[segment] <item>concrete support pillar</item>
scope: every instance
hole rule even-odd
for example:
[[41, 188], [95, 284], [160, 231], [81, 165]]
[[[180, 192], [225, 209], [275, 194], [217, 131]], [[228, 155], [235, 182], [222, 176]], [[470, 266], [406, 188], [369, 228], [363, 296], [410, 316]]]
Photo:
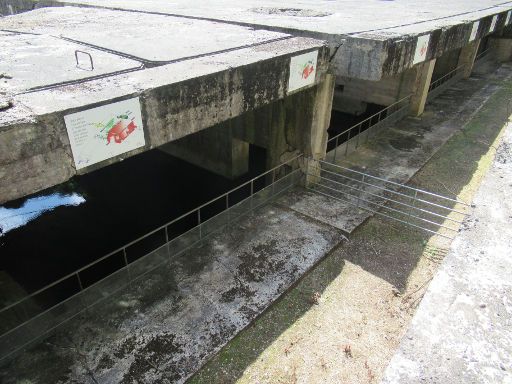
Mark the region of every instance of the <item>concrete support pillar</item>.
[[322, 82], [313, 89], [313, 99], [309, 105], [312, 108], [311, 113], [311, 121], [303, 136], [303, 151], [305, 160], [304, 165], [306, 176], [305, 182], [308, 186], [318, 181], [320, 174], [320, 167], [319, 160], [325, 159], [327, 145], [328, 135], [327, 131], [329, 127], [331, 115], [333, 95], [335, 84], [335, 76], [331, 74], [326, 74]]
[[472, 72], [473, 67], [478, 50], [480, 45], [481, 39], [477, 39], [462, 48], [459, 55], [458, 62], [457, 66], [463, 66], [462, 71], [463, 78], [469, 78]]
[[318, 160], [325, 159], [328, 135], [327, 130], [330, 124], [333, 94], [335, 84], [334, 75], [326, 74], [320, 83], [314, 87], [296, 93], [285, 98], [236, 118], [232, 122], [233, 132], [236, 137], [264, 148], [267, 150], [266, 168], [269, 169], [281, 164], [303, 153], [305, 159], [301, 166], [307, 175], [305, 183], [310, 184], [318, 179], [319, 172], [318, 167]]
[[410, 105], [410, 114], [413, 116], [418, 116], [422, 114], [427, 100], [428, 92], [432, 77], [432, 75], [435, 65], [436, 60], [434, 59], [419, 64], [413, 67], [404, 73], [402, 88], [400, 93], [402, 97], [408, 94], [412, 94]]
[[505, 62], [512, 61], [512, 38], [500, 37], [495, 38], [490, 38], [489, 43], [492, 50], [494, 56], [499, 63]]
[[164, 145], [158, 148], [171, 155], [203, 168], [227, 178], [234, 179], [248, 172], [249, 164], [249, 143], [233, 137], [232, 133], [231, 122], [229, 121], [184, 137], [176, 141]]

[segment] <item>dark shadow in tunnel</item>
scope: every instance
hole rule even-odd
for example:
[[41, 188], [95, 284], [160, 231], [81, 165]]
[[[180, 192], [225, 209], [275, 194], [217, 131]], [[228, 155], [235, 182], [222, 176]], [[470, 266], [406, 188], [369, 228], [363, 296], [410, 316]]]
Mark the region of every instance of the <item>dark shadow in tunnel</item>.
[[[249, 172], [241, 177], [234, 180], [224, 178], [155, 149], [81, 176], [77, 176], [65, 183], [24, 198], [4, 204], [4, 208], [20, 208], [31, 199], [59, 194], [76, 194], [86, 201], [78, 205], [51, 207], [22, 225], [0, 236], [0, 271], [4, 271], [27, 293], [33, 292], [90, 263], [124, 245], [265, 171], [266, 149], [251, 146]], [[82, 273], [84, 288], [108, 275], [124, 265], [123, 256], [115, 256]], [[165, 232], [159, 231], [127, 249], [127, 261], [132, 262], [165, 243]], [[38, 295], [36, 300], [43, 310], [78, 292], [79, 284], [65, 280], [50, 291], [57, 292], [52, 300], [50, 294]], [[197, 217], [189, 217], [175, 224], [169, 234], [171, 239], [197, 225]], [[221, 203], [205, 208], [203, 221], [225, 209]], [[245, 188], [230, 196], [232, 205], [246, 197], [250, 191]], [[5, 305], [11, 301], [7, 291], [0, 300]], [[255, 188], [263, 187], [256, 183]]]

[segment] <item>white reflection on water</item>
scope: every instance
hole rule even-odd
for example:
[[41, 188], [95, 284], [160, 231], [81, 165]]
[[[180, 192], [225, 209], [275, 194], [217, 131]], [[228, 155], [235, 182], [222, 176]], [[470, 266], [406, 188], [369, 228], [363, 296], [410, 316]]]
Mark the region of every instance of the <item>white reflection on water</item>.
[[56, 193], [50, 195], [31, 198], [25, 201], [25, 203], [20, 208], [6, 208], [0, 205], [0, 237], [11, 230], [22, 226], [46, 212], [60, 206], [77, 206], [85, 202], [85, 199], [80, 195], [75, 193], [63, 195], [63, 194]]

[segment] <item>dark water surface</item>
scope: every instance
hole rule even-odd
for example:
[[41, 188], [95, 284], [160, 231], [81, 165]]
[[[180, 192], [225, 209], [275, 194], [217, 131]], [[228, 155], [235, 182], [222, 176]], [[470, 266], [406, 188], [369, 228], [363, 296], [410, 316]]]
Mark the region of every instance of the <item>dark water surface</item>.
[[[3, 233], [0, 237], [0, 268], [27, 292], [32, 292], [89, 263], [181, 215], [264, 171], [265, 151], [251, 146], [250, 172], [237, 180], [229, 180], [157, 150], [149, 151], [85, 175], [75, 177], [68, 182], [16, 201], [0, 206], [0, 223]], [[118, 269], [117, 265], [105, 265], [101, 268]]]

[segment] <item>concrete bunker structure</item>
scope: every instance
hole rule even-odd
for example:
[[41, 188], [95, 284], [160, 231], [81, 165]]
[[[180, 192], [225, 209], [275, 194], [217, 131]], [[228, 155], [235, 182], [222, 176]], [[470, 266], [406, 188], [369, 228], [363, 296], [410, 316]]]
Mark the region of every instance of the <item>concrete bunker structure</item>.
[[[325, 153], [326, 132], [334, 83], [328, 72], [328, 49], [322, 41], [236, 25], [164, 15], [147, 14], [94, 8], [63, 7], [40, 9], [0, 20], [1, 38], [5, 47], [0, 65], [5, 101], [0, 117], [0, 172], [3, 181], [0, 187], [0, 203], [20, 197], [65, 181], [76, 174], [81, 174], [157, 147], [229, 177], [243, 173], [247, 166], [249, 141], [268, 148], [268, 164], [273, 165], [298, 152], [320, 157]], [[101, 124], [95, 121], [72, 122], [74, 133], [70, 134], [69, 115], [82, 119], [81, 111], [92, 111], [97, 114], [121, 102], [112, 118], [122, 116], [125, 100], [140, 101], [140, 124], [144, 127], [137, 140], [126, 131], [120, 135], [135, 143], [122, 153], [110, 152], [99, 158], [79, 157], [77, 146], [88, 152], [84, 124]], [[248, 113], [266, 106], [266, 120], [258, 118], [250, 126]], [[302, 79], [298, 60], [311, 61], [311, 73]], [[285, 126], [294, 133], [290, 143], [283, 139]], [[165, 145], [195, 133], [178, 144]], [[110, 144], [109, 137], [103, 137], [105, 148]], [[225, 124], [210, 131], [203, 130], [219, 124]], [[104, 136], [107, 128], [103, 126], [99, 130]], [[316, 133], [311, 128], [318, 125]]]
[[[372, 2], [302, 2], [304, 8], [296, 8], [293, 3], [223, 1], [214, 5], [183, 2], [120, 0], [105, 2], [100, 0], [19, 2], [4, 0], [0, 4], [3, 13], [29, 12], [0, 19], [0, 39], [6, 48], [0, 54], [0, 71], [3, 90], [0, 105], [0, 204], [63, 182], [76, 175], [88, 173], [148, 150], [158, 149], [227, 177], [235, 177], [246, 172], [250, 144], [266, 148], [266, 167], [271, 168], [304, 154], [306, 174], [311, 177], [317, 161], [326, 157], [329, 121], [332, 108], [355, 115], [366, 112], [367, 103], [389, 106], [408, 96], [408, 114], [421, 115], [434, 81], [457, 71], [469, 77], [476, 55], [492, 46], [498, 60], [510, 59], [512, 48], [508, 39], [512, 5], [486, 0], [473, 3], [429, 4], [430, 14], [423, 14], [420, 1]], [[102, 141], [103, 149], [98, 157], [88, 157], [88, 143]], [[110, 152], [111, 146], [128, 144], [119, 152]], [[92, 126], [100, 131], [91, 137], [87, 131]], [[329, 238], [329, 245], [336, 243], [337, 238]], [[480, 43], [490, 35], [489, 43]]]
[[[325, 133], [315, 133], [317, 124], [328, 128], [330, 108], [353, 115], [365, 114], [369, 103], [387, 107], [407, 97], [411, 115], [418, 116], [422, 113], [434, 80], [438, 83], [448, 75], [469, 76], [477, 53], [487, 49], [487, 35], [500, 33], [511, 24], [511, 4], [490, 0], [428, 4], [428, 12], [420, 1], [373, 2], [362, 4], [351, 0], [336, 2], [304, 2], [299, 9], [291, 2], [280, 3], [225, 0], [214, 4], [156, 1], [49, 0], [16, 2], [3, 0], [0, 7], [4, 14], [33, 11], [1, 20], [0, 27], [6, 47], [1, 71], [6, 73], [4, 103], [9, 109], [1, 115], [3, 143], [18, 142], [25, 134], [27, 142], [1, 160], [2, 173], [10, 186], [2, 189], [0, 203], [64, 181], [77, 172], [70, 160], [72, 156], [65, 134], [64, 115], [76, 113], [82, 106], [92, 108], [131, 97], [140, 97], [145, 135], [143, 148], [132, 149], [128, 156], [156, 147], [227, 177], [235, 177], [247, 171], [249, 143], [267, 148], [267, 166], [274, 166], [300, 152], [320, 158], [325, 156]], [[314, 82], [317, 90], [302, 98], [298, 95], [284, 102], [289, 93], [289, 57], [318, 49], [318, 69]], [[108, 161], [79, 169], [78, 174], [120, 159], [124, 156], [111, 156]], [[502, 38], [496, 42], [503, 57], [511, 55], [506, 40]], [[24, 50], [24, 67], [11, 59]], [[51, 125], [52, 140], [38, 127]], [[45, 74], [36, 80], [31, 75], [32, 71]], [[326, 82], [336, 82], [332, 98], [330, 87]], [[76, 55], [76, 66], [70, 67], [72, 57]], [[116, 30], [109, 25], [114, 19]], [[20, 172], [27, 175], [20, 181]], [[290, 130], [302, 133], [290, 135]], [[58, 166], [40, 166], [53, 163]]]
[[362, 113], [368, 102], [388, 106], [405, 95], [412, 94], [411, 110], [414, 115], [422, 114], [432, 75], [435, 80], [458, 67], [464, 67], [464, 77], [469, 75], [481, 41], [491, 34], [499, 33], [511, 23], [511, 3], [492, 0], [483, 0], [471, 2], [460, 0], [447, 3], [442, 1], [429, 2], [400, 0], [391, 2], [373, 1], [362, 3], [355, 0], [336, 1], [305, 1], [298, 5], [292, 1], [278, 2], [268, 0], [263, 2], [226, 0], [208, 4], [186, 1], [175, 1], [171, 3], [161, 0], [147, 2], [139, 0], [117, 0], [106, 2], [99, 0], [43, 0], [26, 7], [73, 5], [119, 9], [137, 12], [178, 15], [194, 19], [214, 20], [237, 25], [248, 26], [324, 40], [329, 44], [331, 69], [336, 76], [337, 87], [334, 99], [334, 109], [351, 113]]

